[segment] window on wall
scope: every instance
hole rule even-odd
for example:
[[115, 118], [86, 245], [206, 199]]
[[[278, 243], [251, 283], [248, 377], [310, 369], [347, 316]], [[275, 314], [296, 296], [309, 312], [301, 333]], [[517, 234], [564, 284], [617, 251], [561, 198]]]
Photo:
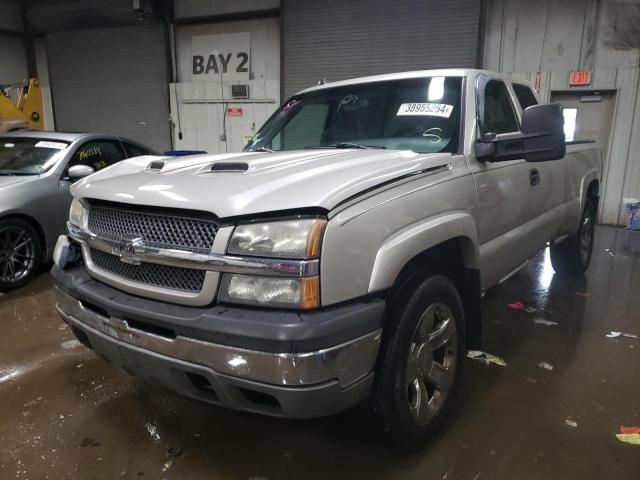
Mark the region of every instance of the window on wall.
[[523, 84], [513, 83], [512, 85], [521, 108], [523, 110], [530, 106], [537, 105], [538, 102], [533, 92], [529, 86]]
[[482, 133], [505, 133], [519, 131], [518, 121], [506, 85], [501, 80], [489, 80], [484, 87], [484, 113], [482, 125]]

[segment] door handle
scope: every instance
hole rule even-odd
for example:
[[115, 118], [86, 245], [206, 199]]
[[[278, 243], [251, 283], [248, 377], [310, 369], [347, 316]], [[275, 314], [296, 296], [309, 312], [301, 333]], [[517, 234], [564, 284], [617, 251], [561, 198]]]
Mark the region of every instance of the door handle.
[[540, 183], [540, 175], [538, 170], [536, 169], [532, 169], [529, 173], [530, 183], [533, 187], [534, 186]]

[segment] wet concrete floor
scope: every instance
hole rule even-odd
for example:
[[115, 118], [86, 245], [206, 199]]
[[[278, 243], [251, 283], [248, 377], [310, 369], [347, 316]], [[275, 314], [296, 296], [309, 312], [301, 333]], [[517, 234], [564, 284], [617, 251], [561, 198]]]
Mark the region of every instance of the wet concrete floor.
[[[487, 292], [484, 302], [485, 350], [506, 359], [507, 367], [489, 366], [468, 359], [464, 381], [450, 424], [430, 447], [418, 455], [408, 455], [392, 450], [369, 431], [357, 409], [326, 420], [288, 421], [229, 411], [190, 400], [121, 373], [80, 345], [57, 315], [47, 273], [23, 289], [0, 296], [0, 479], [273, 479], [382, 478], [423, 479], [640, 479], [640, 447], [620, 442], [615, 436], [621, 426], [640, 426], [640, 340], [604, 336], [612, 330], [640, 334], [640, 234], [600, 226], [591, 267], [584, 278], [568, 280], [553, 275], [547, 252], [542, 252], [528, 266], [505, 283]], [[538, 310], [533, 313], [509, 310], [506, 305], [517, 300]], [[535, 318], [558, 322], [557, 327], [534, 323]], [[537, 367], [541, 361], [554, 366], [553, 372]], [[577, 423], [577, 428], [565, 424], [566, 419]]]

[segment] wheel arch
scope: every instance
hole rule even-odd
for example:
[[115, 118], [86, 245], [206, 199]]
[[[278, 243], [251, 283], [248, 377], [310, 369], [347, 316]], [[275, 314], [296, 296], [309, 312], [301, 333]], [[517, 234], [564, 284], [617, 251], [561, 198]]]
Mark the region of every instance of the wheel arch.
[[479, 348], [481, 341], [481, 283], [478, 254], [477, 229], [473, 217], [465, 212], [455, 212], [421, 222], [392, 236], [382, 245], [377, 254], [369, 286], [370, 293], [379, 290], [386, 290], [387, 303], [391, 304], [404, 289], [413, 287], [415, 283], [423, 279], [425, 274], [444, 274], [451, 279], [461, 295], [465, 313], [465, 323], [467, 338], [467, 348]]
[[598, 207], [600, 188], [600, 180], [596, 171], [590, 171], [583, 177], [580, 188], [580, 206], [579, 215], [581, 215], [583, 210], [586, 203], [587, 198], [592, 199]]
[[588, 185], [587, 190], [586, 197], [593, 200], [597, 208], [599, 200], [600, 181], [596, 178], [597, 179], [592, 179]]

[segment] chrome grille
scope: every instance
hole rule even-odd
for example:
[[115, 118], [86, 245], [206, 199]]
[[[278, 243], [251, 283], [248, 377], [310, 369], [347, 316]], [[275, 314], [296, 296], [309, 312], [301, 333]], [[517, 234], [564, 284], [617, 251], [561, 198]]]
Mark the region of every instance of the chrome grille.
[[202, 289], [206, 272], [202, 270], [173, 267], [149, 263], [142, 263], [135, 265], [122, 262], [118, 256], [95, 249], [91, 247], [90, 252], [91, 259], [95, 266], [104, 271], [111, 274], [136, 282], [159, 287], [189, 292], [199, 293]]
[[165, 214], [127, 208], [127, 205], [117, 206], [91, 205], [89, 210], [88, 225], [90, 231], [98, 235], [114, 239], [130, 240], [134, 238], [141, 238], [146, 245], [162, 248], [180, 248], [198, 252], [207, 253], [211, 250], [218, 226], [214, 221], [177, 214]]

